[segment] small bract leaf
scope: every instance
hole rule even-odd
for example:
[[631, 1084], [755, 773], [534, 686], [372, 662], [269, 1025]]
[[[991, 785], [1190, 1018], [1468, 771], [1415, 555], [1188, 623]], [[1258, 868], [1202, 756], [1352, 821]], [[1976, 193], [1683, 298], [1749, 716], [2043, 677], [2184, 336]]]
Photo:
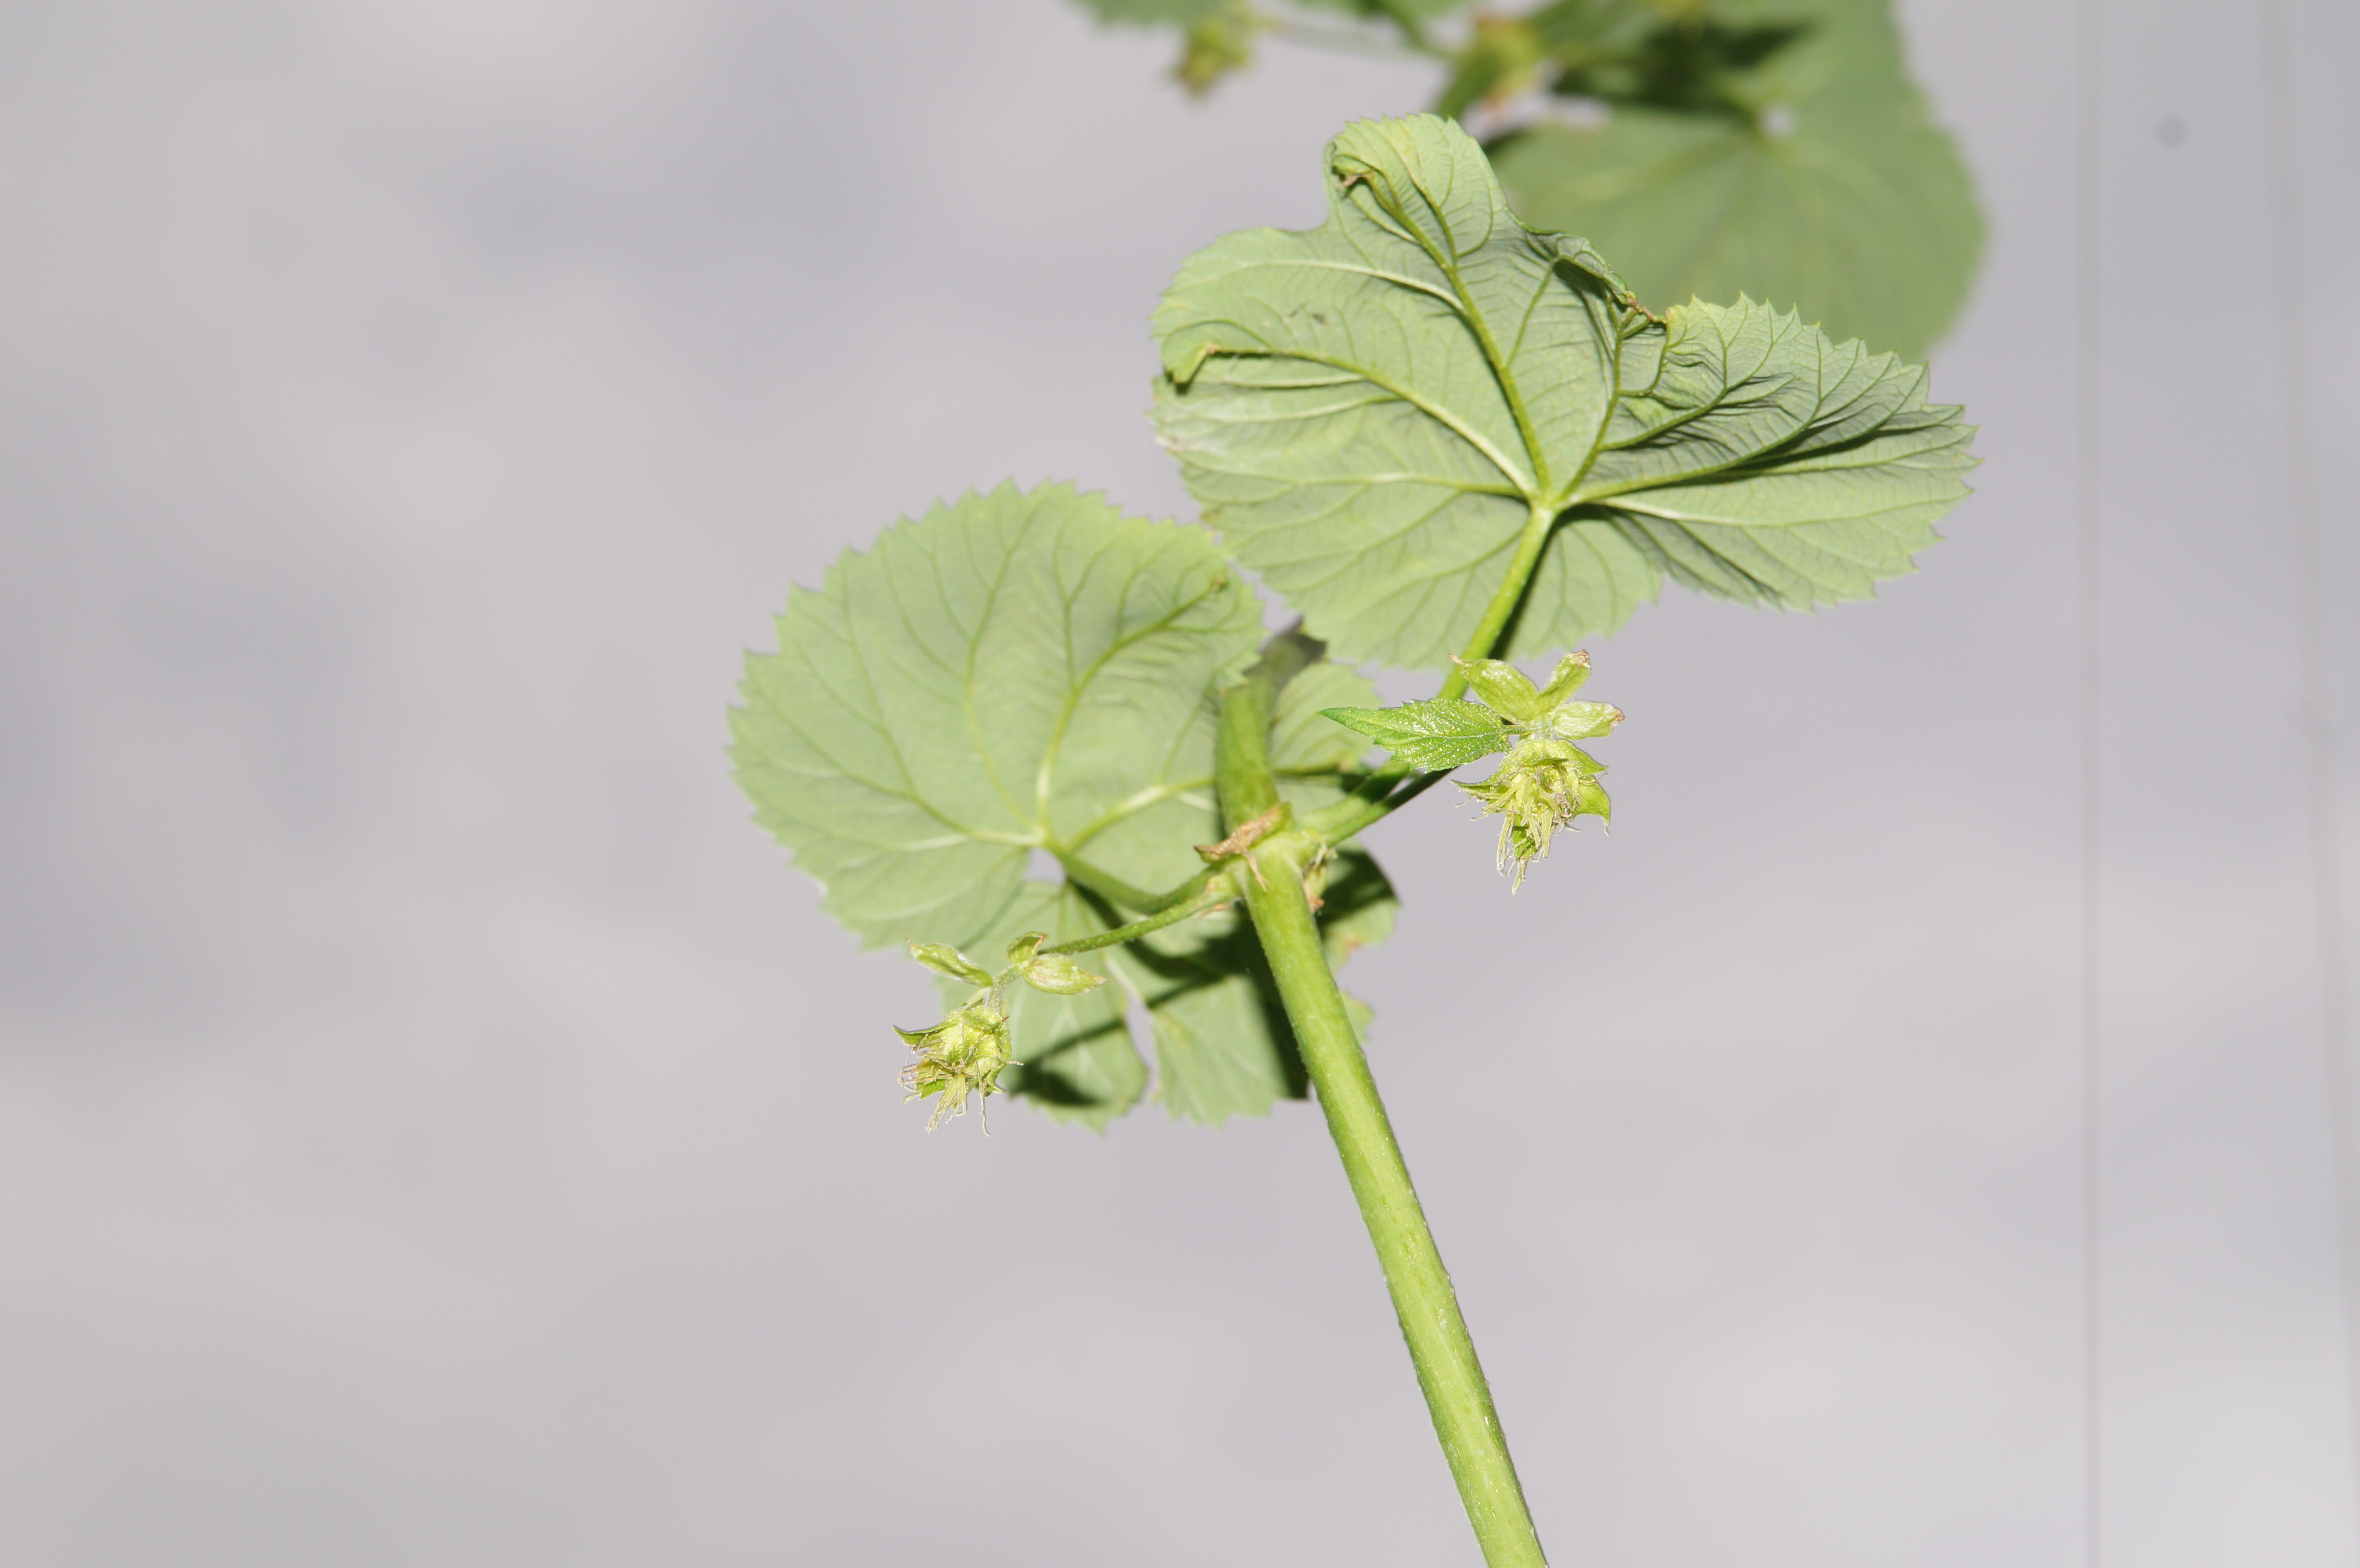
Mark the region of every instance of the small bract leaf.
[[941, 975], [964, 981], [972, 985], [983, 986], [990, 985], [993, 977], [989, 972], [976, 964], [955, 948], [944, 943], [921, 943], [913, 942], [908, 944], [912, 958]]
[[1403, 760], [1424, 770], [1448, 769], [1510, 748], [1515, 738], [1487, 706], [1454, 700], [1428, 700], [1381, 710], [1331, 708], [1326, 716], [1372, 739]]
[[1005, 951], [1010, 964], [1020, 968], [1031, 962], [1041, 947], [1049, 942], [1049, 933], [1036, 931], [1024, 933], [1010, 942]]
[[1546, 724], [1548, 733], [1568, 741], [1606, 735], [1625, 718], [1620, 708], [1602, 702], [1575, 701], [1562, 703], [1549, 713]]
[[1540, 698], [1545, 706], [1554, 706], [1568, 699], [1585, 684], [1590, 674], [1590, 659], [1586, 651], [1578, 650], [1562, 655], [1549, 681], [1541, 688]]
[[1485, 659], [1459, 662], [1472, 694], [1501, 716], [1513, 723], [1523, 723], [1536, 717], [1544, 709], [1539, 691], [1532, 681], [1513, 665], [1498, 659]]
[[1082, 968], [1071, 955], [1051, 954], [1029, 960], [1021, 967], [1021, 975], [1026, 984], [1039, 991], [1063, 996], [1075, 996], [1092, 990], [1104, 984], [1104, 977]]
[[1796, 607], [1865, 595], [1935, 539], [1931, 523], [1963, 496], [1969, 436], [1955, 409], [1926, 404], [1924, 368], [1838, 342], [1765, 306], [1688, 304], [1651, 318], [1587, 241], [1527, 230], [1510, 212], [1480, 149], [1453, 124], [1417, 116], [1349, 125], [1328, 149], [1329, 219], [1314, 232], [1247, 231], [1222, 239], [1185, 263], [1154, 319], [1164, 365], [1154, 417], [1208, 523], [1344, 657], [1434, 668], [1463, 648], [1501, 588], [1528, 526], [1545, 532], [1504, 655], [1539, 654], [1614, 627], [1656, 593], [1665, 573], [1709, 593]]

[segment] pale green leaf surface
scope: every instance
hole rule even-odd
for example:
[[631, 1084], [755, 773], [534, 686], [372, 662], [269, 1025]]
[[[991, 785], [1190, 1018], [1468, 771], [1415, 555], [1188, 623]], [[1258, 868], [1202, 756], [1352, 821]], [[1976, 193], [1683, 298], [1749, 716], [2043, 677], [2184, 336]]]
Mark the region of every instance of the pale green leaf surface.
[[1912, 358], [1922, 355], [1955, 316], [1976, 268], [1983, 230], [1970, 178], [1950, 138], [1931, 123], [1921, 97], [1907, 77], [1887, 0], [1716, 0], [1711, 18], [1726, 27], [1806, 23], [1801, 37], [1721, 83], [1751, 115], [1619, 103], [1599, 126], [1545, 125], [1504, 140], [1494, 153], [1499, 174], [1520, 214], [1537, 226], [1580, 233], [1610, 257], [1649, 305], [1750, 294], [1822, 325], [1839, 337], [1857, 336]]
[[1480, 148], [1453, 124], [1420, 116], [1353, 124], [1329, 146], [1328, 222], [1304, 234], [1256, 229], [1228, 236], [1188, 259], [1155, 314], [1164, 365], [1155, 408], [1160, 436], [1228, 544], [1345, 657], [1433, 668], [1464, 647], [1502, 582], [1528, 518], [1551, 518], [1549, 537], [1502, 653], [1512, 658], [1554, 650], [1619, 626], [1670, 574], [1688, 586], [1731, 597], [1797, 607], [1864, 595], [1934, 539], [1931, 522], [1963, 495], [1969, 436], [1954, 410], [1924, 403], [1924, 369], [1838, 343], [1763, 306], [1688, 304], [1657, 321], [1629, 309], [1620, 279], [1584, 241], [1528, 230], [1511, 214]]
[[[748, 657], [741, 707], [732, 713], [736, 773], [762, 822], [826, 889], [825, 907], [868, 942], [942, 941], [979, 952], [978, 932], [1000, 930], [1032, 846], [1066, 844], [1109, 814], [1212, 771], [1205, 695], [1215, 676], [1249, 659], [1260, 637], [1260, 608], [1204, 531], [1123, 517], [1102, 499], [1055, 485], [969, 496], [886, 530], [871, 551], [843, 555], [816, 591], [795, 589], [777, 626], [779, 653]], [[1184, 836], [1150, 866], [1175, 880], [1191, 867]]]

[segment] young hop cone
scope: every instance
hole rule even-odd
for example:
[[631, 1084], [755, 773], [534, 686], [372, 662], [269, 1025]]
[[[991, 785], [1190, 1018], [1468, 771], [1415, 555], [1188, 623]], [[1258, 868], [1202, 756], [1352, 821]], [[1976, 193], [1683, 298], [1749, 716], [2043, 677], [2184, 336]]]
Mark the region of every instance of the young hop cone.
[[1532, 861], [1546, 857], [1556, 830], [1574, 827], [1577, 816], [1592, 813], [1606, 821], [1611, 810], [1607, 794], [1595, 779], [1604, 767], [1577, 746], [1554, 739], [1535, 735], [1518, 744], [1492, 777], [1475, 784], [1459, 784], [1460, 789], [1482, 803], [1482, 814], [1503, 816], [1495, 864], [1503, 874], [1513, 866], [1512, 891], [1519, 889]]
[[948, 1116], [961, 1115], [971, 1094], [983, 1102], [999, 1091], [998, 1077], [1013, 1062], [1006, 1018], [991, 1006], [988, 995], [958, 1009], [940, 1024], [921, 1032], [896, 1029], [918, 1059], [903, 1068], [900, 1080], [912, 1099], [940, 1096], [927, 1127], [933, 1131]]

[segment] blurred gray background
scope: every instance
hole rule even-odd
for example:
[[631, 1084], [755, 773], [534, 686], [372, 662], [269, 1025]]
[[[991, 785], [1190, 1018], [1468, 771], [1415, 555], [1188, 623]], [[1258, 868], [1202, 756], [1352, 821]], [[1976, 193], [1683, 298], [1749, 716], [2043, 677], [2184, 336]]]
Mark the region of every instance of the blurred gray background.
[[[1004, 475], [1104, 486], [1141, 510], [1190, 515], [1144, 419], [1146, 315], [1188, 250], [1238, 226], [1317, 219], [1321, 141], [1348, 116], [1416, 107], [1426, 71], [1274, 46], [1257, 71], [1196, 108], [1161, 80], [1170, 46], [1104, 32], [1060, 0], [752, 5], [740, 0], [80, 0], [0, 11], [0, 1558], [13, 1565], [1470, 1563], [1473, 1553], [1366, 1245], [1317, 1115], [1175, 1127], [1151, 1106], [1100, 1138], [1004, 1110], [989, 1139], [899, 1105], [888, 1029], [928, 1007], [913, 966], [861, 954], [748, 823], [725, 771], [723, 707], [768, 615], [897, 515]], [[1371, 1048], [1499, 1394], [1544, 1536], [1565, 1564], [2068, 1565], [2083, 1551], [2073, 131], [2079, 104], [2070, 13], [2032, 0], [1915, 0], [1914, 60], [1939, 114], [1962, 136], [1994, 237], [1971, 310], [1937, 357], [1936, 390], [1983, 426], [1979, 493], [1878, 604], [1755, 614], [1675, 596], [1595, 650], [1598, 690], [1632, 715], [1613, 743], [1612, 838], [1584, 833], [1512, 898], [1465, 810], [1428, 806], [1377, 831], [1407, 905], [1398, 936], [1351, 973], [1380, 1014]], [[2110, 3], [2102, 108], [2105, 315], [2104, 1439], [2109, 1562], [2347, 1565], [2359, 1555], [2295, 634], [2257, 11], [2243, 4]], [[2311, 302], [2300, 326], [2323, 473], [2341, 470], [2360, 411], [2351, 161], [2360, 12], [2294, 0], [2291, 106]], [[2343, 735], [2360, 734], [2360, 553], [2346, 489], [2328, 484], [2323, 583]], [[2346, 851], [2360, 845], [2360, 758], [2344, 757]]]

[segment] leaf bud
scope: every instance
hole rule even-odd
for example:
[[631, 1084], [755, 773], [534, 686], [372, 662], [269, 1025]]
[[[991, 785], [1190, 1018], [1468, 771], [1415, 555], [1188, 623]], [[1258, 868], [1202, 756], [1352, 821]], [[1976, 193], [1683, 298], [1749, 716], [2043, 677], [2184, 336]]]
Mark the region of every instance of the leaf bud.
[[1078, 995], [1092, 990], [1105, 983], [1103, 976], [1085, 969], [1069, 955], [1053, 953], [1034, 958], [1021, 967], [1020, 973], [1026, 984], [1041, 991], [1062, 996]]
[[947, 943], [921, 943], [912, 942], [908, 944], [912, 958], [936, 973], [979, 986], [989, 986], [994, 981], [990, 973], [974, 963]]
[[1561, 657], [1548, 682], [1541, 688], [1539, 695], [1544, 705], [1552, 707], [1563, 703], [1585, 683], [1590, 672], [1590, 659], [1586, 650], [1577, 650]]
[[1483, 703], [1511, 724], [1524, 724], [1541, 715], [1544, 706], [1540, 692], [1532, 681], [1512, 664], [1492, 658], [1475, 660], [1457, 660], [1467, 680], [1469, 687]]
[[1609, 733], [1625, 718], [1621, 710], [1610, 704], [1593, 702], [1569, 701], [1559, 704], [1550, 711], [1543, 722], [1546, 732], [1559, 739], [1568, 741], [1602, 736]]

